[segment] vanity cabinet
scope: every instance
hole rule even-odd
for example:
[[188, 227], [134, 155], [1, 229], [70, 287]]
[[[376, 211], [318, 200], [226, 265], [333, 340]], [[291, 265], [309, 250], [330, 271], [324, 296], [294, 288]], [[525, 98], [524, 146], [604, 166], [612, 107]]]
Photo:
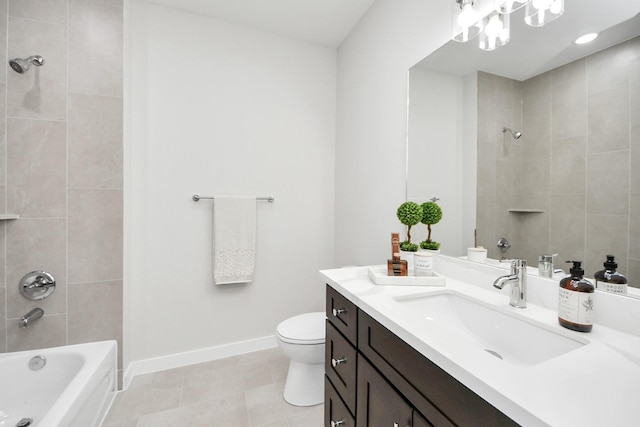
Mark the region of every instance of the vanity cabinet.
[[325, 424], [329, 427], [355, 427], [357, 359], [357, 331], [358, 310], [356, 306], [332, 288], [327, 286], [326, 310], [327, 316], [325, 350]]
[[325, 427], [440, 427], [469, 426], [516, 427], [516, 423], [436, 365], [343, 296], [330, 286], [327, 286], [327, 327], [325, 369]]

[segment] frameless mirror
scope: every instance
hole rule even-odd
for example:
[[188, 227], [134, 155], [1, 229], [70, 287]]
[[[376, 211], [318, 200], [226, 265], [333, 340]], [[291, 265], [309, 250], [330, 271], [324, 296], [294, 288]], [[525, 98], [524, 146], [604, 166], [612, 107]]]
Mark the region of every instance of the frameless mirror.
[[[511, 41], [505, 46], [490, 52], [479, 50], [476, 40], [466, 43], [449, 42], [410, 69], [407, 174], [407, 200], [438, 196], [446, 216], [447, 204], [451, 204], [451, 232], [440, 239], [450, 255], [466, 255], [464, 248], [473, 245], [473, 233], [477, 232], [477, 244], [487, 247], [491, 258], [522, 257], [536, 268], [539, 255], [557, 253], [556, 267], [568, 270], [563, 261], [570, 259], [583, 259], [588, 277], [602, 269], [607, 254], [615, 254], [619, 271], [628, 276], [630, 285], [640, 286], [640, 177], [633, 167], [640, 159], [640, 3], [627, 1], [565, 0], [565, 14], [548, 26], [537, 28], [525, 26], [521, 10], [511, 16]], [[573, 43], [578, 36], [588, 32], [597, 32], [601, 35], [591, 44], [579, 46]], [[496, 247], [499, 237], [506, 237], [512, 245], [505, 254]]]

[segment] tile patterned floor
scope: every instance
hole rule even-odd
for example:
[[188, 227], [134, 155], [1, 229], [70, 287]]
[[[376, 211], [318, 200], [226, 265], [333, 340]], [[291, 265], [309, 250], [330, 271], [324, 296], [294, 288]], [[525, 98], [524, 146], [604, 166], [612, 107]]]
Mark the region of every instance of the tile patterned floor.
[[282, 393], [288, 367], [288, 360], [277, 347], [266, 350], [214, 361], [135, 377], [127, 390], [119, 393], [102, 427], [172, 427], [179, 426], [202, 427], [323, 427], [323, 404], [305, 408], [289, 405], [283, 400]]

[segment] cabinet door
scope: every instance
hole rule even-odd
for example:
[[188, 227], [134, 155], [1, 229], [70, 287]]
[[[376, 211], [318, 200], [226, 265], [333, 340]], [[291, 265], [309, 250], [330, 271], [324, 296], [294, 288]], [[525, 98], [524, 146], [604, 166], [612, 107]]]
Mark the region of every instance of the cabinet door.
[[413, 409], [379, 373], [360, 355], [358, 355], [358, 380], [357, 403], [357, 427], [407, 427], [412, 425], [412, 419]]
[[412, 427], [433, 427], [433, 424], [429, 423], [420, 413], [414, 410], [413, 415], [413, 422]]
[[325, 401], [324, 405], [325, 415], [325, 419], [324, 423], [325, 427], [355, 427], [355, 421], [344, 402], [342, 400], [339, 394], [332, 385], [326, 376], [325, 378]]

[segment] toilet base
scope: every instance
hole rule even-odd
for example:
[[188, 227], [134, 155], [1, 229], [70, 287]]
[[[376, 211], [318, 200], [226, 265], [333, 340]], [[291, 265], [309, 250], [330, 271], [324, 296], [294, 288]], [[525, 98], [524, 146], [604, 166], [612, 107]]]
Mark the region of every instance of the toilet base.
[[292, 360], [290, 363], [283, 395], [286, 402], [295, 406], [311, 406], [323, 403], [324, 399], [324, 363], [314, 364], [296, 362]]

